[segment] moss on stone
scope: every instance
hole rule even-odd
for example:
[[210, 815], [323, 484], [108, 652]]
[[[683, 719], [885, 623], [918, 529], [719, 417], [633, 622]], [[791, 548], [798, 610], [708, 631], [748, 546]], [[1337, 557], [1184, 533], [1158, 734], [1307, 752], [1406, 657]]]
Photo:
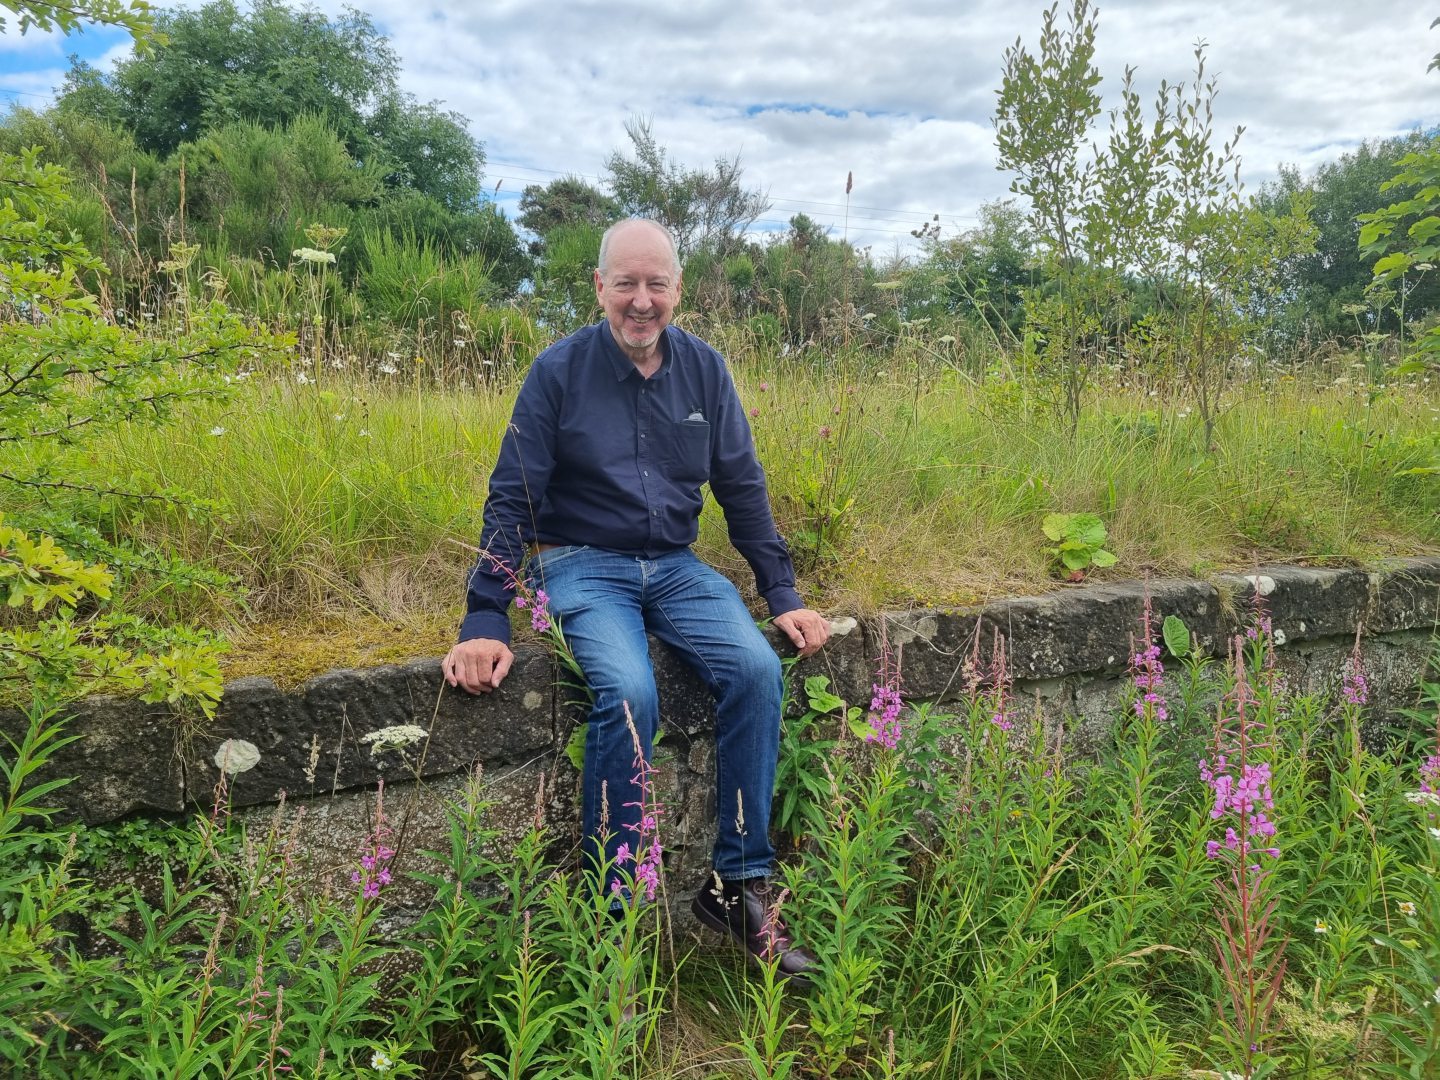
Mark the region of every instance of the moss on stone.
[[454, 640], [456, 618], [445, 611], [430, 617], [416, 617], [400, 622], [362, 615], [330, 616], [316, 619], [254, 625], [230, 632], [231, 649], [222, 659], [222, 671], [226, 680], [254, 675], [271, 678], [283, 689], [291, 689], [316, 676], [334, 669], [368, 667], [445, 655]]

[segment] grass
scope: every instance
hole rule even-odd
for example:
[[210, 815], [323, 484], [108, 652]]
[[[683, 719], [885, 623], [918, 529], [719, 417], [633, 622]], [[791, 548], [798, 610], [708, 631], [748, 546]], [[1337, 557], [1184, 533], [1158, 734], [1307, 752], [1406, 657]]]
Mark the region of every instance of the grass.
[[[1202, 427], [1182, 398], [1113, 373], [1094, 395], [1073, 442], [1063, 437], [1038, 380], [993, 374], [978, 378], [894, 354], [857, 354], [823, 367], [748, 353], [734, 363], [782, 531], [790, 541], [806, 598], [824, 611], [863, 614], [887, 607], [955, 605], [1056, 588], [1039, 522], [1050, 512], [1092, 511], [1104, 518], [1119, 564], [1094, 578], [1202, 574], [1274, 559], [1341, 564], [1440, 549], [1440, 481], [1420, 471], [1440, 464], [1440, 392], [1427, 381], [1381, 388], [1312, 369], [1238, 387], [1210, 449], [1200, 445]], [[144, 538], [167, 552], [232, 574], [243, 586], [244, 606], [204, 591], [146, 596], [140, 607], [224, 628], [238, 644], [231, 671], [255, 670], [248, 653], [291, 656], [287, 669], [308, 670], [296, 641], [326, 638], [315, 662], [352, 662], [413, 652], [381, 639], [408, 638], [418, 652], [442, 650], [460, 613], [462, 584], [480, 526], [486, 482], [513, 399], [515, 380], [435, 380], [424, 363], [403, 359], [394, 374], [305, 368], [248, 377], [227, 404], [192, 408], [166, 429], [121, 428], [70, 450], [46, 448], [6, 467], [44, 466], [74, 483], [131, 490], [138, 475], [215, 500], [216, 515], [191, 515], [161, 502], [127, 502], [67, 491], [57, 498], [63, 511], [116, 537]], [[712, 501], [703, 515], [697, 551], [747, 588], [749, 573], [726, 539], [723, 516]], [[39, 496], [11, 488], [11, 513], [37, 509]]]

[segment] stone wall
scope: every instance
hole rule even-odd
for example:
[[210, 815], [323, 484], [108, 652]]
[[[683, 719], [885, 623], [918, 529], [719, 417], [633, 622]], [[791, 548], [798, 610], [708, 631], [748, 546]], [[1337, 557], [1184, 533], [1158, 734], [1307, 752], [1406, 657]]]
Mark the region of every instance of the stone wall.
[[[386, 779], [386, 811], [408, 850], [448, 848], [445, 806], [478, 766], [495, 802], [502, 845], [543, 814], [561, 840], [576, 840], [576, 776], [563, 751], [579, 715], [544, 648], [518, 647], [515, 667], [500, 690], [477, 698], [444, 686], [435, 658], [373, 669], [332, 671], [290, 692], [261, 677], [229, 682], [213, 725], [187, 740], [166, 710], [127, 700], [94, 697], [78, 705], [69, 732], [83, 736], [52, 759], [51, 773], [76, 778], [52, 798], [85, 823], [103, 823], [139, 811], [178, 812], [211, 805], [224, 768], [231, 805], [254, 817], [268, 816], [284, 791], [283, 815], [304, 814], [300, 829], [315, 866], [335, 875], [348, 870], [366, 833], [378, 780]], [[795, 680], [822, 673], [841, 697], [865, 705], [882, 640], [899, 653], [906, 697], [942, 702], [959, 698], [963, 667], [979, 641], [987, 651], [997, 631], [1007, 640], [1018, 698], [1029, 697], [1045, 717], [1062, 718], [1075, 752], [1101, 752], [1148, 591], [1155, 616], [1180, 615], [1201, 650], [1214, 654], [1243, 626], [1258, 591], [1270, 616], [1281, 666], [1298, 689], [1334, 691], [1359, 626], [1377, 719], [1407, 703], [1440, 623], [1440, 559], [1408, 559], [1364, 570], [1270, 567], [1250, 576], [1222, 575], [1208, 581], [1160, 580], [1070, 587], [1042, 596], [1005, 599], [968, 609], [887, 614], [870, 626], [837, 619], [833, 641], [821, 654], [796, 665]], [[712, 708], [699, 682], [655, 645], [664, 734], [656, 752], [672, 896], [684, 896], [704, 874], [714, 828]], [[416, 725], [427, 735], [409, 748], [374, 751], [366, 735], [399, 725]], [[409, 885], [390, 893], [397, 917], [425, 902], [423, 889]], [[15, 734], [21, 718], [0, 715], [0, 729]]]

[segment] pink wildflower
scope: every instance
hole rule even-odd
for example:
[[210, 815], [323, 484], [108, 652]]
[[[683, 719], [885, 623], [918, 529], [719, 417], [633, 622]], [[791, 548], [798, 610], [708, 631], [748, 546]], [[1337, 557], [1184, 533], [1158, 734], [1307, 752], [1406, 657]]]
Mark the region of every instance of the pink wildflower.
[[899, 718], [902, 706], [898, 657], [893, 658], [887, 641], [882, 635], [881, 652], [879, 659], [878, 682], [872, 684], [872, 695], [867, 718], [871, 730], [865, 736], [865, 742], [878, 743], [886, 749], [894, 749], [898, 744], [902, 730]]
[[[633, 878], [637, 891], [642, 894], [646, 902], [654, 902], [660, 883], [663, 849], [658, 835], [659, 821], [664, 809], [655, 795], [654, 769], [645, 758], [632, 722], [631, 728], [635, 749], [634, 763], [636, 771], [633, 781], [639, 789], [640, 799], [624, 805], [637, 810], [639, 817], [638, 823], [628, 827], [635, 835], [635, 846], [633, 851], [628, 843], [622, 843], [617, 850], [617, 864], [634, 862]], [[611, 886], [612, 895], [625, 896], [624, 887], [616, 880]], [[626, 705], [626, 715], [629, 722], [629, 709]]]
[[1156, 722], [1168, 719], [1167, 701], [1162, 694], [1164, 669], [1161, 659], [1161, 647], [1154, 639], [1152, 604], [1147, 585], [1142, 615], [1141, 638], [1138, 646], [1132, 639], [1132, 654], [1130, 660], [1130, 668], [1135, 686], [1140, 692], [1133, 705], [1137, 717], [1145, 717], [1148, 713]]
[[1440, 751], [1429, 756], [1420, 768], [1420, 788], [1423, 793], [1440, 795]]
[[1368, 703], [1368, 686], [1360, 650], [1360, 635], [1357, 627], [1355, 645], [1345, 662], [1342, 683], [1342, 695], [1348, 704], [1358, 707]]
[[1014, 725], [1009, 708], [1009, 692], [1012, 682], [1008, 667], [1008, 654], [1004, 639], [997, 630], [994, 636], [991, 660], [987, 677], [994, 690], [993, 711], [990, 722], [1001, 731], [1007, 732], [1013, 729]]
[[366, 842], [368, 846], [359, 859], [360, 870], [352, 871], [350, 876], [352, 883], [360, 887], [359, 895], [362, 900], [372, 900], [378, 898], [381, 888], [390, 884], [392, 880], [392, 873], [389, 865], [396, 855], [396, 851], [388, 845], [390, 831], [383, 807], [383, 779], [377, 789], [374, 827]]
[[543, 589], [536, 589], [533, 599], [533, 606], [531, 610], [531, 621], [532, 627], [536, 632], [543, 633], [549, 630], [552, 624], [548, 609], [549, 597]]
[[891, 685], [872, 684], [872, 697], [868, 719], [872, 730], [866, 737], [866, 742], [878, 742], [887, 749], [892, 749], [898, 744], [901, 728], [898, 718], [902, 703], [898, 689]]

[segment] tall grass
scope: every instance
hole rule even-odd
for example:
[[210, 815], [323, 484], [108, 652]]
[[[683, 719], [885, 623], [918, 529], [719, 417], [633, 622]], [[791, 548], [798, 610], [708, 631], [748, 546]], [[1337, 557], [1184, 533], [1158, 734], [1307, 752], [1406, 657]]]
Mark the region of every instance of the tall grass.
[[[1023, 378], [980, 379], [895, 354], [831, 360], [823, 373], [771, 356], [744, 357], [735, 374], [768, 475], [777, 520], [790, 541], [808, 598], [822, 607], [863, 612], [898, 604], [948, 604], [1053, 587], [1040, 522], [1048, 512], [1096, 511], [1105, 521], [1119, 564], [1109, 575], [1198, 574], [1272, 558], [1338, 562], [1434, 550], [1440, 543], [1440, 483], [1424, 470], [1440, 466], [1440, 397], [1426, 384], [1383, 388], [1288, 376], [1237, 395], [1210, 448], [1200, 444], [1202, 426], [1182, 403], [1116, 377], [1086, 413], [1073, 442], [1059, 435], [1040, 389]], [[395, 356], [337, 369], [324, 364], [248, 378], [227, 405], [191, 409], [162, 433], [129, 428], [106, 434], [79, 451], [46, 450], [48, 469], [77, 483], [124, 489], [135, 474], [215, 499], [219, 514], [204, 520], [158, 502], [129, 503], [72, 492], [52, 493], [76, 519], [120, 535], [144, 536], [168, 550], [236, 575], [248, 591], [251, 615], [277, 619], [366, 612], [399, 619], [423, 611], [456, 611], [467, 552], [478, 532], [486, 482], [513, 399], [516, 375], [440, 380], [425, 357]], [[722, 513], [711, 503], [702, 517], [699, 552], [745, 585], [748, 573], [726, 540]], [[10, 512], [39, 506], [12, 488]]]

